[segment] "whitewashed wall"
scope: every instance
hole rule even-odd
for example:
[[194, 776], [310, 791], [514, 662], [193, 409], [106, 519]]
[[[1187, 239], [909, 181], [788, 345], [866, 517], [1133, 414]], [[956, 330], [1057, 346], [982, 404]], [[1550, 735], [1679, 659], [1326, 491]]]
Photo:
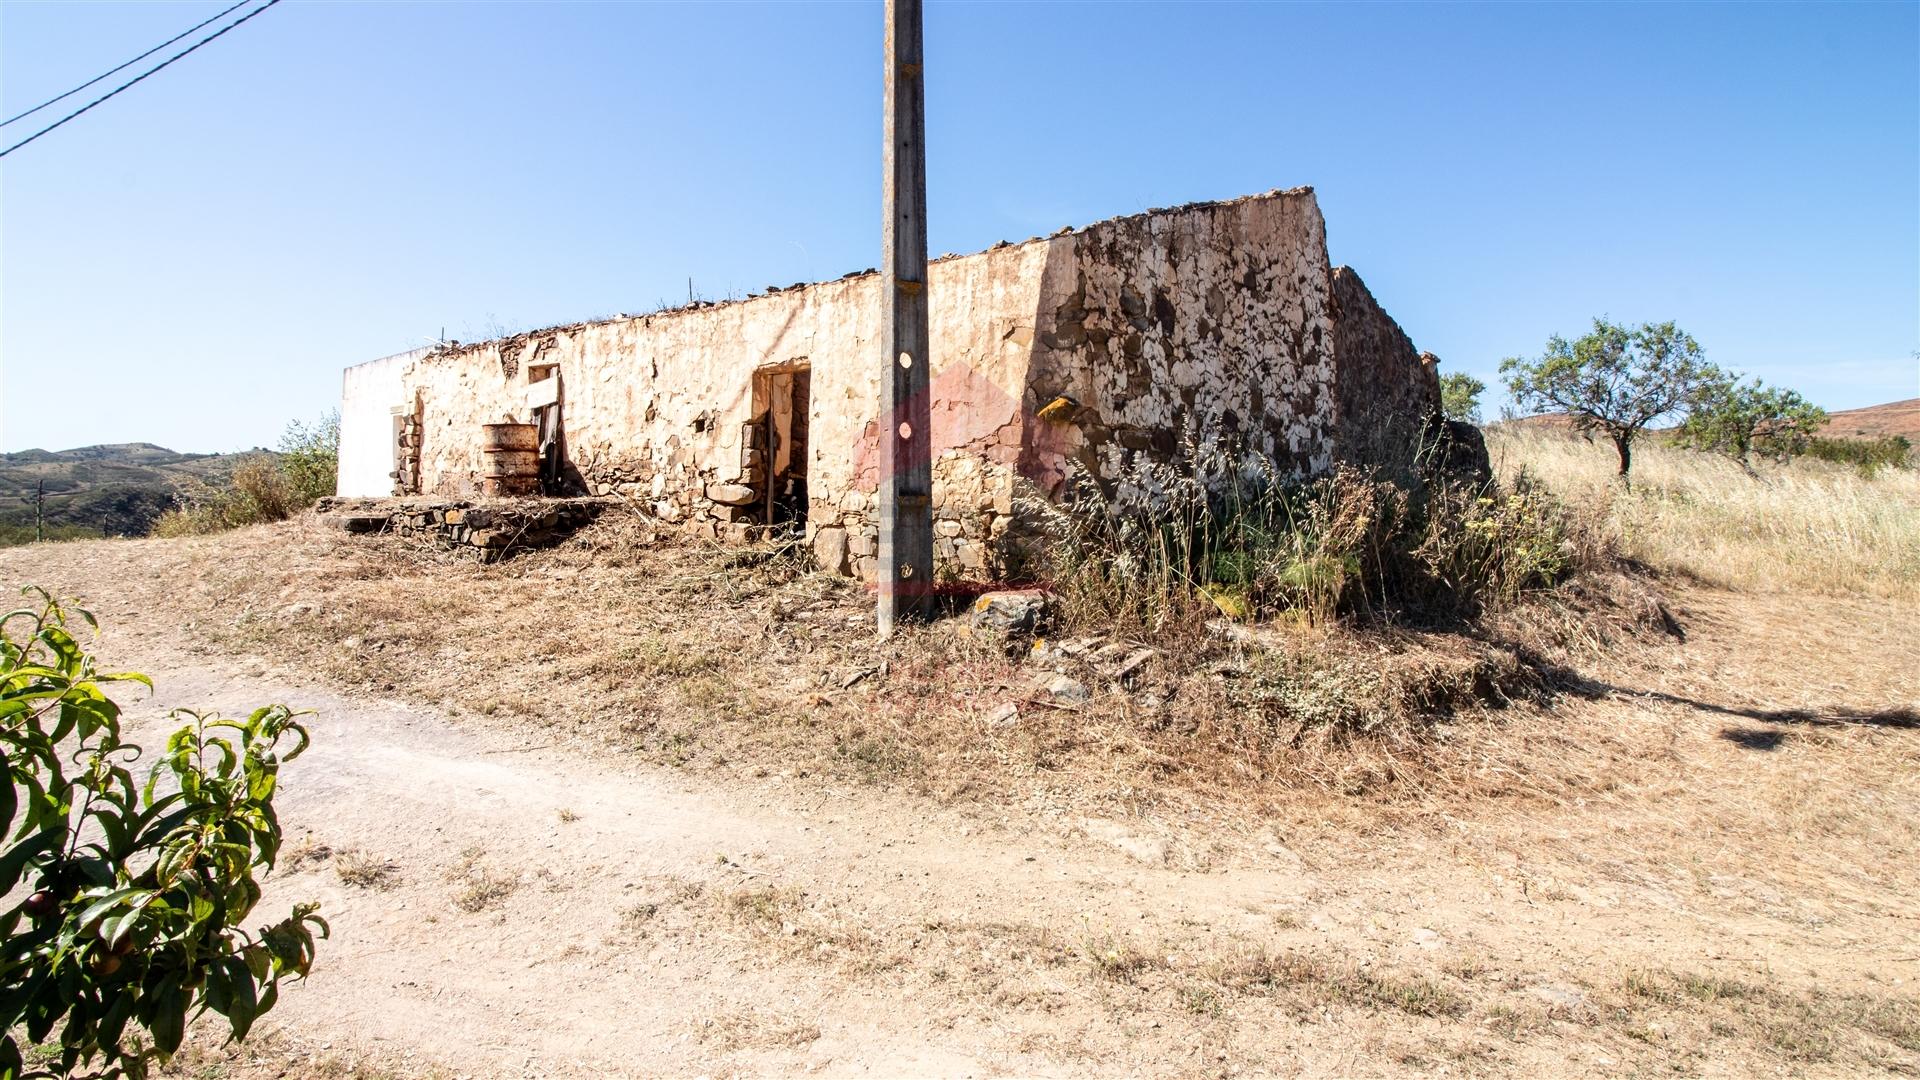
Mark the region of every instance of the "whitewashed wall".
[[407, 403], [403, 375], [411, 364], [429, 353], [424, 348], [353, 366], [345, 370], [340, 415], [340, 456], [336, 494], [348, 497], [383, 497], [391, 494], [394, 447], [392, 429], [393, 409]]

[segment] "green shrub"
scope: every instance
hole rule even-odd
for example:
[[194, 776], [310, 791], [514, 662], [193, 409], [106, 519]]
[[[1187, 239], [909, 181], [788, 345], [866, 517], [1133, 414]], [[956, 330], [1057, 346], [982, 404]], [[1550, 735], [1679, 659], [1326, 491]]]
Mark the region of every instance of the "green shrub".
[[1864, 476], [1870, 478], [1883, 468], [1912, 468], [1914, 463], [1913, 445], [1905, 436], [1890, 435], [1872, 439], [1816, 437], [1809, 441], [1804, 452], [1808, 456], [1830, 462], [1854, 466]]
[[272, 456], [264, 453], [242, 456], [226, 476], [180, 489], [180, 506], [165, 513], [154, 525], [153, 536], [170, 537], [216, 532], [239, 527], [282, 520], [301, 508], [291, 481]]
[[1721, 375], [1700, 391], [1691, 411], [1674, 435], [1676, 445], [1724, 454], [1744, 463], [1753, 453], [1782, 462], [1805, 452], [1814, 432], [1827, 423], [1827, 414], [1793, 390], [1766, 386], [1762, 381], [1743, 382], [1731, 375]]
[[290, 423], [280, 442], [278, 465], [289, 486], [293, 504], [298, 508], [304, 508], [321, 498], [333, 496], [337, 489], [339, 434], [339, 412], [333, 409], [311, 425], [296, 421]]
[[1450, 420], [1472, 423], [1478, 423], [1481, 417], [1480, 396], [1487, 388], [1483, 382], [1463, 372], [1448, 372], [1439, 377], [1442, 414]]
[[327, 932], [311, 904], [297, 904], [287, 918], [249, 933], [241, 927], [262, 896], [254, 872], [272, 867], [282, 839], [272, 803], [279, 767], [307, 747], [308, 734], [286, 706], [263, 707], [241, 722], [177, 709], [171, 716], [190, 721], [171, 736], [144, 786], [137, 785], [129, 767], [141, 750], [121, 738], [120, 710], [102, 688], [118, 682], [152, 683], [135, 673], [105, 674], [66, 627], [67, 610], [42, 590], [35, 605], [0, 616], [0, 758], [10, 775], [0, 807], [0, 833], [12, 837], [0, 857], [0, 894], [25, 894], [0, 916], [0, 1077], [23, 1072], [20, 1035], [38, 1045], [56, 1037], [58, 1076], [98, 1067], [97, 1075], [146, 1076], [149, 1060], [168, 1058], [180, 1045], [189, 1016], [208, 1010], [225, 1016], [234, 1039], [243, 1039], [256, 1018], [273, 1007], [282, 978], [305, 976], [315, 953], [314, 929]]

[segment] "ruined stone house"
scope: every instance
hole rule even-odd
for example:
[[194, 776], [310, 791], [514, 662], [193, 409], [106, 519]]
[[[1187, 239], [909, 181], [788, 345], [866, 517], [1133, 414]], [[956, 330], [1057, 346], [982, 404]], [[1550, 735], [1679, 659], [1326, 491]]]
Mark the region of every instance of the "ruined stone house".
[[[1058, 496], [1071, 471], [1110, 484], [1134, 461], [1176, 459], [1184, 440], [1224, 439], [1308, 476], [1344, 459], [1385, 464], [1404, 459], [1438, 412], [1437, 373], [1350, 270], [1329, 265], [1323, 220], [1311, 189], [1302, 188], [1138, 214], [933, 263], [929, 271], [936, 562], [944, 571], [977, 578], [1003, 570], [1020, 492]], [[341, 414], [340, 495], [473, 497], [485, 468], [482, 424], [540, 422], [546, 493], [618, 495], [701, 537], [742, 539], [767, 526], [802, 529], [824, 568], [871, 577], [877, 542], [878, 443], [895, 425], [880, 413], [882, 313], [879, 276], [871, 271], [729, 301], [547, 329], [477, 344], [450, 343], [347, 368]]]

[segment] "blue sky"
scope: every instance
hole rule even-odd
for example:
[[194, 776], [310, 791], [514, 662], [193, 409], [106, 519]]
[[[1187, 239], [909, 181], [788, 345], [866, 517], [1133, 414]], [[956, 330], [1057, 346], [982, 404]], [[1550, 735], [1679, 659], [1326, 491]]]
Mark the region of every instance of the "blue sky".
[[[878, 264], [881, 10], [878, 4], [396, 3], [289, 0], [138, 87], [0, 162], [0, 448], [146, 440], [195, 451], [272, 444], [289, 419], [315, 417], [336, 401], [343, 366], [428, 343], [645, 309], [695, 292], [715, 298]], [[1795, 387], [1832, 409], [1920, 395], [1920, 4], [929, 4], [927, 8], [931, 249], [963, 252], [1145, 208], [1305, 184], [1318, 189], [1334, 261], [1354, 265], [1419, 346], [1490, 382], [1502, 355], [1537, 353], [1550, 333], [1578, 334], [1593, 316], [1681, 322], [1717, 362]], [[33, 3], [0, 1], [0, 107], [8, 116], [121, 62], [222, 8], [226, 3]], [[40, 116], [0, 129], [15, 142]]]

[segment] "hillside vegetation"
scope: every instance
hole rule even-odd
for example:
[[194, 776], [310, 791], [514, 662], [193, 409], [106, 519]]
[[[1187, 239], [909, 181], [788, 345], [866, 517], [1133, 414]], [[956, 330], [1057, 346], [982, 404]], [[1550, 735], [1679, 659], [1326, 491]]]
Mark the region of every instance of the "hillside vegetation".
[[0, 455], [0, 546], [33, 540], [36, 490], [44, 482], [47, 539], [68, 539], [91, 536], [145, 536], [160, 516], [177, 504], [177, 492], [182, 486], [202, 484], [230, 468], [237, 455], [181, 453], [148, 443], [96, 445], [60, 451], [34, 449]]

